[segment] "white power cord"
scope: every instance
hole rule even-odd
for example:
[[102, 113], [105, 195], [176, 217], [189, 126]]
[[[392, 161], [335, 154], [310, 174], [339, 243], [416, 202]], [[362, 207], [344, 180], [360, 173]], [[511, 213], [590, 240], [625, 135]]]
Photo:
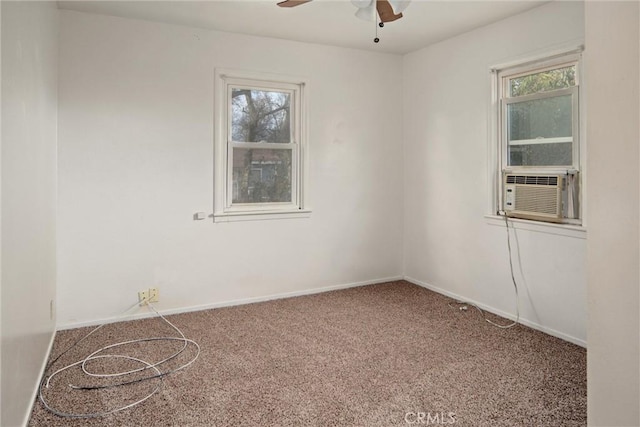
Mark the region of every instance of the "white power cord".
[[[458, 308], [462, 311], [466, 311], [468, 306], [472, 306], [478, 310], [486, 322], [501, 329], [507, 329], [519, 324], [519, 296], [517, 283], [515, 277], [512, 259], [512, 254], [508, 218], [505, 212], [503, 215], [504, 216], [507, 235], [507, 243], [509, 259], [510, 273], [515, 292], [516, 304], [516, 319], [508, 324], [504, 325], [494, 322], [486, 317], [486, 313], [481, 308], [475, 304], [463, 301], [456, 300], [454, 304], [462, 305]], [[451, 303], [447, 304], [451, 307]]]
[[[67, 418], [94, 418], [109, 415], [135, 406], [147, 400], [159, 391], [162, 380], [165, 376], [179, 371], [193, 364], [197, 359], [200, 353], [200, 347], [195, 341], [186, 338], [182, 331], [157, 311], [153, 305], [146, 300], [142, 300], [155, 312], [155, 314], [178, 333], [180, 337], [155, 337], [124, 341], [108, 345], [97, 350], [84, 358], [59, 369], [47, 376], [47, 373], [60, 358], [107, 324], [100, 325], [78, 340], [49, 363], [45, 369], [39, 388], [38, 397], [46, 409], [56, 415]], [[68, 385], [75, 390], [96, 390], [119, 387], [150, 380], [159, 379], [160, 383], [146, 396], [130, 404], [100, 412], [75, 413], [62, 411], [54, 408], [44, 396], [43, 389], [49, 389], [53, 378], [60, 373], [79, 365], [86, 376], [104, 378], [122, 377], [146, 370], [151, 370], [155, 372], [153, 375], [145, 377], [113, 384], [97, 386], [86, 386]], [[115, 354], [99, 354], [108, 350], [126, 345], [153, 341], [180, 341], [184, 344], [181, 349], [159, 362], [153, 364], [141, 359], [127, 355]], [[86, 365], [88, 361], [108, 358], [129, 360], [140, 363], [145, 366], [140, 368], [122, 372], [96, 374], [89, 371]], [[188, 362], [174, 369], [163, 372], [158, 367], [174, 359], [184, 352], [189, 344], [195, 346], [196, 353]], [[141, 303], [137, 302], [122, 313], [125, 314]]]

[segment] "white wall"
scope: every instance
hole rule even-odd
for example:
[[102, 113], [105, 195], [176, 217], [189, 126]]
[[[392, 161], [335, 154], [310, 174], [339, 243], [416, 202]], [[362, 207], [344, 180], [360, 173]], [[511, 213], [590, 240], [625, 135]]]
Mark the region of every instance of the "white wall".
[[[402, 60], [399, 56], [246, 36], [60, 10], [59, 189], [58, 324], [66, 326], [115, 316], [136, 300], [136, 291], [151, 286], [160, 287], [162, 309], [168, 310], [396, 277], [402, 275], [402, 193], [401, 74]], [[309, 77], [311, 218], [225, 223], [191, 220], [195, 211], [213, 212], [213, 92], [215, 66]]]
[[639, 30], [640, 12], [639, 2], [587, 2], [585, 11], [587, 50], [585, 54], [586, 69], [589, 74], [588, 99], [588, 139], [590, 182], [588, 196], [593, 202], [589, 204], [588, 273], [589, 309], [588, 384], [588, 423], [592, 426], [636, 426], [640, 425], [639, 289], [640, 283], [640, 172], [640, 133], [638, 121], [640, 114], [640, 34]]
[[[509, 270], [505, 227], [483, 218], [488, 213], [488, 147], [488, 133], [490, 98], [490, 66], [537, 54], [570, 42], [580, 43], [584, 35], [583, 5], [579, 2], [553, 2], [530, 11], [425, 48], [404, 56], [404, 177], [405, 181], [404, 228], [405, 274], [410, 280], [468, 300], [476, 301], [498, 312], [515, 314], [515, 300]], [[586, 243], [584, 233], [578, 238], [525, 230], [516, 230], [523, 276], [515, 262], [520, 290], [521, 314], [524, 321], [548, 332], [583, 345], [586, 340]]]
[[2, 271], [1, 276], [1, 336], [2, 416], [0, 424], [7, 427], [25, 424], [35, 391], [53, 334], [55, 325], [50, 312], [50, 302], [55, 299], [55, 248], [57, 76], [57, 11], [55, 2], [3, 2], [1, 3], [2, 13], [2, 152], [1, 181], [2, 185], [1, 234]]

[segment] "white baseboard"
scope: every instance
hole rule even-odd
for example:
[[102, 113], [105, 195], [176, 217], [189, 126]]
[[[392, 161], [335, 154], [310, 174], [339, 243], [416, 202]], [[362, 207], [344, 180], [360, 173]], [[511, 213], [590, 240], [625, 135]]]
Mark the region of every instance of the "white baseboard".
[[[267, 295], [263, 296], [240, 299], [200, 305], [161, 310], [157, 310], [164, 315], [176, 314], [211, 309], [234, 306], [294, 297], [322, 293], [337, 290], [382, 283], [403, 280], [403, 276], [394, 276], [392, 277], [382, 278], [323, 287]], [[128, 315], [123, 315], [81, 322], [67, 323], [58, 325], [58, 330], [64, 330], [110, 323], [154, 317], [156, 314], [150, 311], [143, 313], [136, 313]]]
[[45, 372], [53, 346], [55, 339], [56, 335], [56, 331], [54, 330], [51, 335], [50, 341], [38, 375], [36, 384], [30, 400], [31, 404], [28, 408], [23, 420], [22, 426], [27, 427], [31, 414], [33, 410], [33, 405], [35, 404], [37, 396], [38, 396], [40, 383]]
[[[483, 310], [511, 320], [515, 320], [515, 316], [511, 314], [479, 302], [468, 298], [443, 289], [430, 284], [405, 275], [404, 280], [454, 299], [467, 302], [476, 305]], [[587, 342], [583, 340], [541, 325], [539, 324], [520, 317], [519, 323], [547, 334], [586, 348], [587, 346]]]
[[[158, 310], [164, 315], [168, 315], [248, 304], [320, 293], [343, 289], [395, 281], [404, 280], [454, 299], [463, 300], [476, 305], [486, 311], [514, 321], [516, 316], [506, 312], [435, 286], [409, 276], [394, 276], [390, 277], [370, 280], [302, 290], [241, 299], [214, 303], [163, 310]], [[98, 319], [82, 322], [67, 323], [58, 326], [57, 330], [63, 330], [131, 320], [147, 318], [155, 316], [154, 312], [144, 312]], [[524, 325], [580, 346], [586, 348], [586, 341], [558, 331], [541, 325], [521, 317], [519, 322]], [[54, 333], [50, 345], [53, 344]]]

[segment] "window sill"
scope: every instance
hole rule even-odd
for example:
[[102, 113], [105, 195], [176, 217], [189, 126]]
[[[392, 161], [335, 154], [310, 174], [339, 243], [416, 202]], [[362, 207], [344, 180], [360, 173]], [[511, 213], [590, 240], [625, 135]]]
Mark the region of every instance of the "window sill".
[[[587, 229], [583, 226], [568, 224], [559, 224], [515, 218], [509, 218], [509, 222], [510, 226], [517, 230], [524, 230], [557, 235], [581, 239], [586, 239], [587, 235]], [[485, 215], [485, 220], [488, 225], [505, 227], [505, 222], [504, 217], [496, 215]]]
[[246, 211], [242, 212], [236, 212], [220, 213], [214, 214], [214, 222], [225, 222], [246, 221], [269, 220], [293, 218], [310, 218], [312, 210], [293, 210], [291, 211], [258, 211], [250, 212]]

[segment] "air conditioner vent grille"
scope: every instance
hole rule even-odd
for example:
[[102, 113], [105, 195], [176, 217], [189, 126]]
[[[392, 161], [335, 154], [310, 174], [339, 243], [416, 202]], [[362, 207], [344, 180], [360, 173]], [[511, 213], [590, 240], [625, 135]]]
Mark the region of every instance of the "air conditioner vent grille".
[[507, 184], [537, 185], [558, 186], [558, 176], [550, 176], [522, 175], [507, 175], [506, 180]]
[[557, 215], [558, 209], [558, 200], [556, 192], [554, 190], [546, 188], [529, 188], [525, 191], [520, 191], [516, 192], [516, 205], [518, 210], [533, 212], [541, 214]]

